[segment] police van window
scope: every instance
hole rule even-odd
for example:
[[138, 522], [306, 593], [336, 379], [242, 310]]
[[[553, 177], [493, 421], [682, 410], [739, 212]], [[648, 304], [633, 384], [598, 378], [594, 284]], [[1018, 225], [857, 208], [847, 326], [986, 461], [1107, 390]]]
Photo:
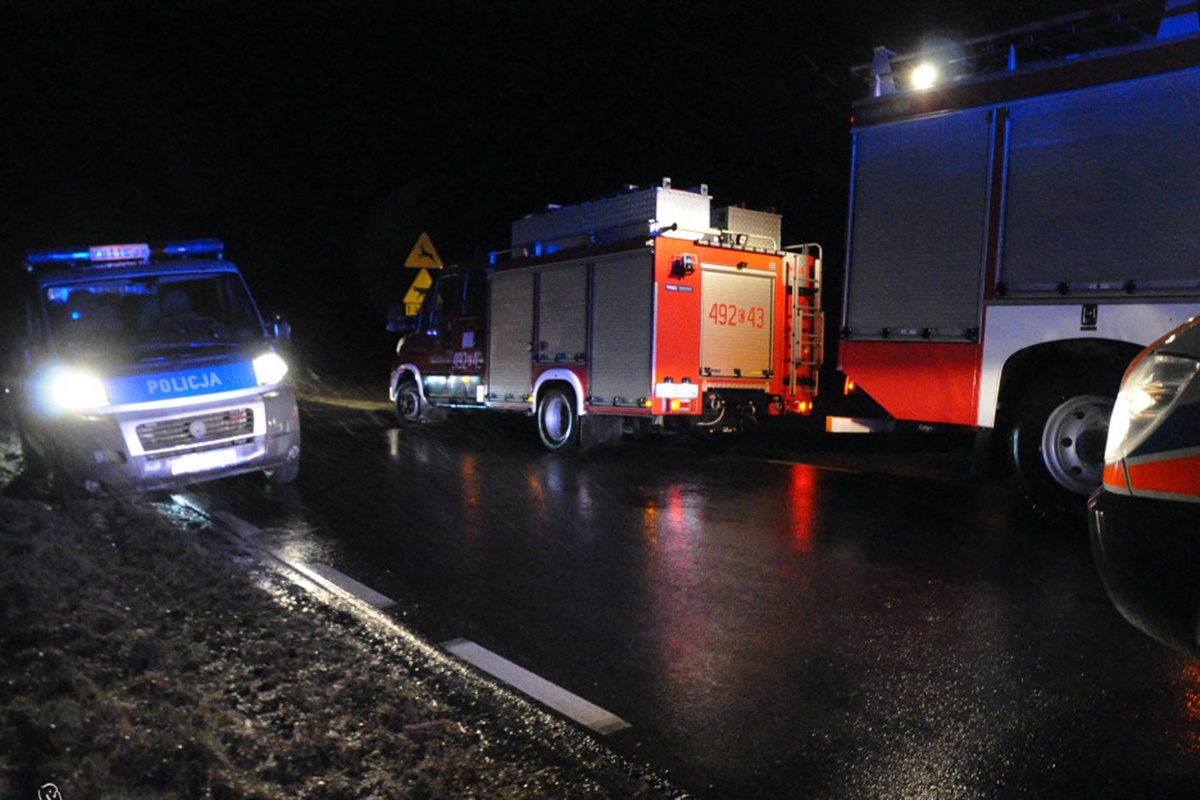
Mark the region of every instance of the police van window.
[[158, 327], [179, 331], [185, 335], [197, 336], [202, 339], [239, 339], [261, 335], [261, 329], [244, 286], [236, 275], [191, 277], [181, 280], [163, 280], [157, 286]]
[[100, 287], [80, 286], [49, 293], [48, 304], [51, 325], [57, 335], [69, 343], [102, 343], [120, 335], [122, 330], [121, 318], [118, 309], [119, 296]]
[[261, 324], [242, 282], [236, 275], [223, 274], [164, 279], [115, 279], [46, 288], [46, 298], [49, 324], [55, 340], [67, 350], [83, 352], [110, 346], [137, 346], [188, 342], [212, 345], [262, 336]]

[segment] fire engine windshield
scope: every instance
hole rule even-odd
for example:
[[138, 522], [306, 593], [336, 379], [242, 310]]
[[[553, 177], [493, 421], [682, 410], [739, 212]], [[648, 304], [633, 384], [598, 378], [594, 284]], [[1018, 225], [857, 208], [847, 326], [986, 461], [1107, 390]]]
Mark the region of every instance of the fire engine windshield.
[[83, 354], [116, 350], [159, 351], [181, 347], [219, 347], [263, 338], [262, 323], [240, 277], [232, 273], [105, 279], [46, 288], [45, 297], [51, 330], [59, 347], [68, 353]]

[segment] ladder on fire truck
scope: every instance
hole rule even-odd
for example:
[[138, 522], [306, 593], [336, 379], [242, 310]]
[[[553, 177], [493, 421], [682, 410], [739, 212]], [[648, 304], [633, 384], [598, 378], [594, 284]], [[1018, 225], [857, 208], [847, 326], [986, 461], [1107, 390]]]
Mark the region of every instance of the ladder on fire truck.
[[819, 369], [824, 359], [824, 315], [820, 308], [822, 250], [819, 244], [803, 244], [786, 247], [785, 250], [792, 252], [792, 257], [785, 259], [785, 282], [790, 312], [788, 316], [790, 353], [787, 386], [788, 401], [794, 400], [799, 394], [800, 385], [810, 389], [810, 396], [817, 394]]

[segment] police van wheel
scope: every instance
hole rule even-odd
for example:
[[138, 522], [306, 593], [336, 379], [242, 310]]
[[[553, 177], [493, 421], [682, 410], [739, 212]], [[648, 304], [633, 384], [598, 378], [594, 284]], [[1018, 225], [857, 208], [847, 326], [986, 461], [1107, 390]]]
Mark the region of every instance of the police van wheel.
[[29, 440], [25, 432], [21, 429], [19, 436], [22, 454], [23, 470], [27, 475], [40, 478], [48, 476], [51, 470], [49, 461]]
[[406, 381], [398, 386], [396, 393], [395, 407], [398, 418], [403, 422], [412, 423], [419, 421], [423, 413], [423, 404], [420, 393], [415, 383], [411, 381]]
[[563, 389], [554, 388], [547, 391], [540, 400], [537, 411], [538, 430], [542, 442], [547, 450], [556, 451], [578, 441], [578, 420], [572, 395]]
[[1087, 496], [1100, 484], [1104, 461], [1103, 457], [1109, 419], [1115, 395], [1116, 383], [1089, 376], [1079, 376], [1046, 379], [1032, 387], [1018, 411], [1009, 432], [1008, 443], [1018, 487], [1026, 500], [1041, 517], [1050, 520], [1065, 520], [1084, 517]]
[[269, 471], [267, 475], [271, 483], [275, 485], [285, 485], [295, 482], [298, 478], [300, 470], [300, 459], [292, 459], [282, 466]]

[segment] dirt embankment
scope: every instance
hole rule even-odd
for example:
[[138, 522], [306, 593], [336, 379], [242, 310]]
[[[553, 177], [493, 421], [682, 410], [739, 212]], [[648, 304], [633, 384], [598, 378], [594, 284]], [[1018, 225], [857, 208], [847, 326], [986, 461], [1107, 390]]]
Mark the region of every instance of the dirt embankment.
[[196, 519], [146, 500], [93, 499], [58, 507], [37, 498], [21, 483], [19, 449], [10, 429], [0, 428], [0, 692], [0, 797], [36, 797], [40, 786], [53, 782], [65, 798], [541, 798], [670, 797], [679, 794], [645, 770], [632, 767], [592, 739], [479, 678], [384, 622], [374, 622], [343, 600], [314, 594]]

